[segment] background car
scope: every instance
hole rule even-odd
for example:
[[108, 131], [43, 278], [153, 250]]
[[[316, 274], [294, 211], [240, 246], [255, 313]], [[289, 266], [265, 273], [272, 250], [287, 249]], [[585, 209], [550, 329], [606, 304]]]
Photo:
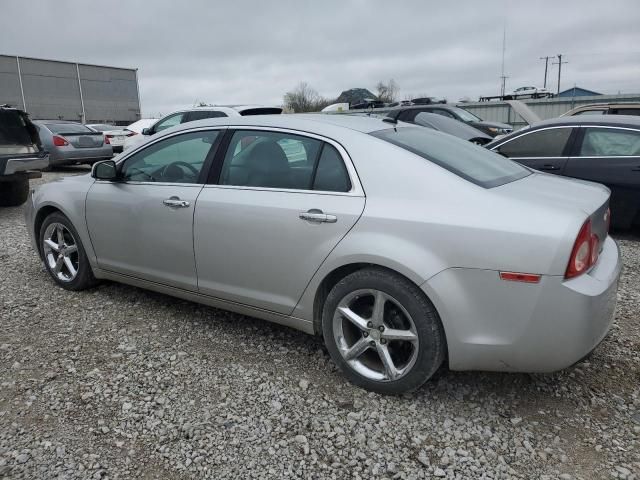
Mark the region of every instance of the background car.
[[493, 142], [485, 147], [532, 168], [554, 174], [602, 183], [611, 189], [611, 222], [614, 227], [620, 229], [628, 229], [635, 224], [640, 224], [640, 117], [615, 115], [603, 117], [586, 116], [562, 117], [541, 122]]
[[376, 392], [397, 394], [418, 388], [447, 360], [452, 370], [549, 371], [569, 367], [595, 348], [608, 332], [614, 310], [621, 262], [617, 246], [607, 233], [608, 190], [600, 185], [541, 174], [475, 145], [431, 129], [363, 116], [304, 114], [210, 119], [167, 129], [137, 148], [94, 166], [91, 175], [75, 176], [37, 187], [25, 210], [27, 229], [54, 283], [72, 291], [94, 286], [98, 279], [110, 279], [277, 322], [323, 337], [332, 359], [353, 383]]
[[459, 107], [443, 104], [437, 104], [433, 105], [426, 105], [402, 107], [394, 108], [387, 113], [387, 116], [396, 120], [405, 122], [414, 123], [415, 117], [422, 112], [428, 112], [448, 117], [466, 123], [492, 137], [499, 135], [504, 135], [512, 132], [513, 128], [510, 125], [497, 122], [493, 122], [485, 121], [464, 109]]
[[125, 128], [106, 124], [87, 124], [86, 126], [95, 131], [102, 132], [109, 142], [114, 152], [122, 152], [124, 147], [125, 139], [130, 136], [137, 134]]
[[580, 106], [570, 110], [561, 116], [589, 115], [640, 115], [640, 103], [600, 103]]
[[277, 107], [254, 105], [236, 105], [234, 106], [215, 106], [195, 107], [191, 109], [181, 110], [170, 114], [158, 120], [148, 127], [142, 129], [141, 136], [128, 137], [128, 141], [125, 142], [125, 148], [129, 148], [145, 140], [144, 136], [150, 136], [168, 128], [181, 124], [193, 121], [209, 118], [234, 117], [243, 116], [278, 114], [282, 114], [282, 107]]
[[484, 145], [492, 141], [492, 137], [477, 129], [467, 124], [438, 114], [427, 112], [421, 112], [414, 119], [415, 124], [447, 133], [479, 145]]
[[156, 118], [150, 119], [141, 119], [129, 125], [125, 128], [130, 134], [125, 139], [123, 146], [123, 151], [130, 147], [140, 142], [141, 141], [134, 137], [137, 135], [141, 135], [143, 130], [151, 126], [159, 120]]
[[93, 163], [100, 160], [108, 159], [113, 157], [113, 150], [108, 140], [101, 132], [97, 132], [80, 123], [60, 120], [39, 120], [34, 121], [44, 148], [49, 152], [49, 166], [82, 163]]
[[545, 88], [538, 87], [532, 86], [524, 86], [516, 89], [509, 93], [505, 94], [504, 99], [514, 99], [526, 97], [534, 98], [538, 98], [547, 97], [552, 95], [550, 91]]
[[35, 126], [29, 118], [27, 113], [22, 110], [5, 105], [0, 105], [0, 206], [17, 206], [25, 202], [28, 196], [30, 179], [42, 177], [39, 170], [48, 167], [49, 162], [48, 155], [44, 149]]

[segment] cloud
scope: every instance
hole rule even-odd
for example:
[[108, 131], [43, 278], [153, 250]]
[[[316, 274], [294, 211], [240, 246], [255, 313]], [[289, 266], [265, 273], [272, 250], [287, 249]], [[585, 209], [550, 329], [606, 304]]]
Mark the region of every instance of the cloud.
[[[143, 113], [166, 113], [196, 102], [281, 104], [283, 94], [301, 81], [306, 81], [324, 96], [335, 97], [344, 89], [358, 86], [373, 89], [377, 81], [394, 78], [401, 88], [401, 98], [410, 93], [445, 97], [451, 100], [495, 94], [499, 91], [503, 25], [507, 36], [505, 67], [508, 90], [526, 84], [542, 85], [544, 64], [538, 57], [563, 53], [569, 63], [563, 66], [562, 87], [577, 85], [608, 93], [639, 92], [640, 36], [636, 27], [639, 9], [636, 0], [611, 2], [557, 1], [520, 2], [494, 1], [456, 1], [437, 5], [425, 1], [335, 0], [284, 0], [280, 1], [238, 0], [231, 2], [196, 0], [181, 2], [157, 0], [153, 2], [113, 0], [102, 6], [68, 0], [52, 2], [26, 2], [22, 0], [2, 0], [2, 10], [4, 19], [24, 19], [28, 22], [4, 22], [0, 35], [2, 53], [138, 68]], [[556, 65], [549, 72], [548, 86], [556, 87]]]

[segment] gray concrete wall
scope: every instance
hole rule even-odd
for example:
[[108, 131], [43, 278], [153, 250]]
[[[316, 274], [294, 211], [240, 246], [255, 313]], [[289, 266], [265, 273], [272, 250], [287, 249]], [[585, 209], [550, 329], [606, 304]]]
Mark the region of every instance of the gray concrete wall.
[[[86, 123], [106, 122], [126, 125], [139, 119], [140, 106], [137, 82], [137, 70], [31, 58], [0, 55], [0, 104], [6, 103], [26, 109], [33, 119], [61, 119], [79, 121], [83, 120], [83, 105]], [[18, 75], [18, 60], [21, 75]], [[24, 105], [21, 97], [24, 91]], [[20, 86], [20, 77], [22, 81], [22, 92]]]

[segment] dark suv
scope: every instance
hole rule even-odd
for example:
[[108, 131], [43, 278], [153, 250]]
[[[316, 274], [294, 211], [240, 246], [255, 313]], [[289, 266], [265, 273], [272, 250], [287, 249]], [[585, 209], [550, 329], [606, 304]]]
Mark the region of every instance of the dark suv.
[[442, 115], [468, 124], [492, 137], [499, 135], [505, 135], [510, 133], [514, 130], [510, 125], [502, 123], [485, 121], [462, 108], [444, 104], [433, 104], [429, 105], [409, 106], [394, 108], [387, 113], [387, 117], [400, 121], [415, 123], [415, 118], [419, 113], [426, 112]]
[[25, 202], [28, 196], [29, 188], [29, 179], [42, 177], [38, 170], [48, 167], [49, 163], [48, 153], [43, 149], [36, 127], [29, 118], [27, 113], [19, 109], [13, 108], [7, 105], [0, 105], [0, 206], [16, 206]]

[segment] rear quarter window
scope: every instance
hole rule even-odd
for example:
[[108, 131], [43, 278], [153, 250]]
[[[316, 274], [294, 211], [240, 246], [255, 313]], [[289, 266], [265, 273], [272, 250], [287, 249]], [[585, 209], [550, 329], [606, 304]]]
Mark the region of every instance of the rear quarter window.
[[490, 188], [505, 184], [525, 177], [531, 174], [531, 170], [484, 148], [463, 140], [436, 131], [421, 127], [402, 127], [382, 130], [370, 133], [371, 135], [407, 150], [475, 184], [486, 188]]

